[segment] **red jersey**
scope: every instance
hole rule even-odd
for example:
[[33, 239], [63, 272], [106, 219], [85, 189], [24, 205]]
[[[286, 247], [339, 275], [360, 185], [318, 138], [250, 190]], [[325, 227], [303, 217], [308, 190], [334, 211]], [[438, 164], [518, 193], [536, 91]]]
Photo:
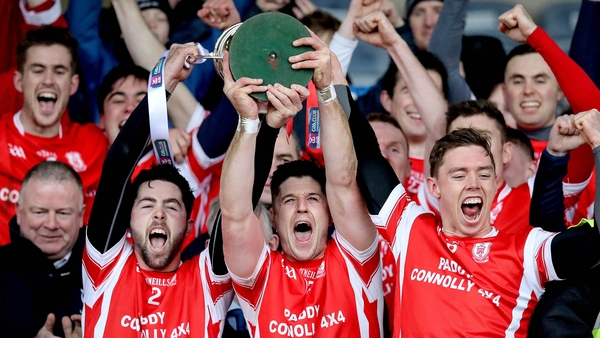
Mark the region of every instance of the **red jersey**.
[[232, 281], [252, 337], [281, 336], [305, 337], [310, 336], [335, 337], [381, 337], [382, 331], [383, 296], [380, 266], [379, 244], [376, 240], [371, 247], [363, 252], [358, 252], [335, 231], [322, 258], [306, 262], [291, 262], [280, 252], [272, 251], [265, 245], [253, 275], [246, 280], [232, 275]]
[[390, 243], [398, 265], [395, 312], [394, 337], [429, 337], [433, 336], [448, 337], [468, 336], [477, 337], [525, 337], [530, 316], [537, 301], [543, 293], [544, 282], [557, 279], [552, 262], [550, 247], [555, 234], [533, 227], [517, 234], [511, 234], [492, 228], [491, 233], [483, 238], [447, 237], [441, 230], [441, 225], [435, 216], [407, 199], [403, 187], [399, 185], [391, 194], [378, 215], [373, 218], [382, 236]]
[[543, 151], [546, 147], [549, 141], [545, 140], [536, 140], [530, 139], [534, 152], [534, 157], [535, 161], [539, 161], [539, 159]]
[[0, 31], [0, 50], [4, 51], [0, 56], [0, 100], [3, 106], [2, 115], [9, 115], [13, 112], [18, 111], [23, 106], [23, 95], [14, 88], [13, 75], [17, 68], [16, 51], [26, 32], [43, 24], [46, 24], [59, 27], [67, 27], [67, 23], [62, 14], [61, 5], [61, 1], [46, 0], [39, 5], [31, 8], [27, 5], [26, 1], [20, 0], [12, 0], [10, 1], [3, 1], [0, 13], [0, 22], [2, 25]]
[[378, 235], [379, 241], [382, 264], [382, 281], [385, 304], [386, 304], [388, 311], [388, 315], [390, 330], [390, 332], [393, 332], [394, 313], [395, 291], [397, 268], [396, 261], [389, 243], [380, 235]]
[[8, 222], [15, 214], [15, 205], [18, 200], [21, 182], [27, 171], [37, 164], [43, 161], [60, 161], [69, 165], [81, 176], [84, 190], [84, 202], [87, 206], [84, 220], [86, 224], [99, 181], [103, 163], [107, 150], [107, 141], [101, 130], [94, 124], [65, 123], [63, 119], [60, 126], [59, 133], [56, 137], [46, 138], [25, 133], [24, 128], [19, 118], [21, 111], [11, 116], [0, 119], [0, 155], [4, 160], [0, 162], [0, 201], [2, 205], [0, 209], [0, 246], [10, 242]]
[[413, 197], [417, 195], [420, 186], [424, 184], [425, 180], [424, 169], [424, 159], [411, 157], [409, 159], [411, 163], [411, 171], [409, 177], [407, 178], [407, 182], [403, 182], [406, 189], [409, 194], [409, 196]]
[[219, 337], [222, 333], [225, 317], [233, 297], [233, 292], [229, 275], [217, 276], [213, 274], [207, 250], [180, 265], [176, 271], [163, 273], [142, 270], [139, 266], [131, 244], [123, 237], [118, 243], [103, 255], [87, 241], [83, 256], [84, 284], [83, 337], [177, 337], [181, 336], [204, 337]]

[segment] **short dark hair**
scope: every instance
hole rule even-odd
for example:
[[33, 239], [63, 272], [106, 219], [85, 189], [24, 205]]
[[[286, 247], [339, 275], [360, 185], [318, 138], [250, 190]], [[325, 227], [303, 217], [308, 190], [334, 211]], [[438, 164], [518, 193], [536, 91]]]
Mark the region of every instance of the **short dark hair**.
[[114, 88], [116, 82], [129, 76], [133, 76], [137, 79], [147, 82], [149, 77], [149, 72], [145, 69], [141, 67], [136, 65], [129, 64], [127, 65], [119, 65], [110, 70], [104, 77], [101, 83], [98, 88], [97, 95], [97, 101], [100, 113], [104, 113], [104, 108], [103, 104], [106, 97]]
[[430, 165], [430, 176], [438, 178], [439, 170], [443, 163], [444, 155], [450, 150], [473, 145], [482, 147], [486, 154], [491, 160], [495, 172], [496, 167], [491, 149], [489, 136], [482, 131], [472, 128], [460, 128], [449, 133], [437, 141], [434, 145], [430, 153], [429, 159]]
[[297, 160], [279, 165], [273, 174], [271, 182], [271, 191], [273, 202], [280, 191], [280, 185], [290, 177], [310, 177], [319, 183], [323, 193], [326, 194], [325, 186], [326, 182], [325, 170], [312, 161], [302, 160]]
[[62, 182], [71, 180], [75, 182], [79, 190], [83, 192], [83, 185], [81, 177], [75, 170], [65, 163], [58, 161], [45, 161], [39, 163], [31, 168], [25, 175], [22, 181], [21, 189], [32, 179], [36, 179], [46, 181], [55, 181]]
[[[434, 70], [440, 75], [442, 82], [442, 89], [444, 97], [448, 98], [448, 76], [446, 68], [442, 62], [434, 55], [430, 52], [417, 50], [414, 54], [421, 64], [426, 70]], [[397, 67], [394, 62], [390, 62], [388, 69], [382, 79], [382, 90], [385, 90], [391, 98], [393, 95], [394, 89], [398, 80], [401, 78]]]
[[188, 220], [191, 214], [193, 203], [195, 198], [187, 180], [182, 176], [177, 168], [167, 164], [162, 165], [153, 165], [150, 169], [142, 170], [136, 177], [131, 184], [129, 191], [130, 192], [129, 201], [133, 207], [133, 202], [137, 197], [140, 186], [146, 182], [150, 186], [150, 181], [163, 181], [172, 183], [178, 187], [181, 193]]
[[381, 122], [388, 123], [401, 130], [402, 132], [402, 130], [396, 119], [389, 114], [390, 113], [373, 112], [368, 114], [366, 118], [368, 122]]
[[538, 53], [534, 48], [527, 44], [522, 44], [513, 48], [509, 53], [506, 58], [506, 62], [505, 65], [508, 65], [509, 61], [513, 58], [517, 56], [525, 55], [534, 53]]
[[407, 138], [403, 130], [395, 118], [390, 115], [389, 113], [373, 112], [368, 114], [366, 118], [368, 122], [377, 122], [388, 123], [395, 127], [395, 128], [399, 129], [406, 141], [407, 151], [408, 152], [410, 146]]
[[507, 129], [505, 120], [503, 114], [496, 108], [495, 104], [483, 99], [478, 100], [464, 101], [450, 106], [446, 115], [447, 122], [446, 129], [447, 133], [449, 131], [451, 123], [459, 117], [467, 117], [479, 115], [485, 115], [494, 121], [500, 132], [502, 143], [505, 143], [507, 139]]
[[507, 141], [513, 143], [518, 147], [524, 150], [529, 160], [534, 160], [534, 151], [531, 140], [527, 136], [525, 133], [517, 129], [507, 128]]
[[19, 72], [23, 73], [25, 64], [27, 59], [27, 52], [31, 47], [38, 46], [44, 46], [61, 45], [68, 49], [71, 56], [71, 74], [75, 74], [78, 60], [78, 42], [70, 33], [69, 29], [65, 28], [46, 25], [43, 25], [38, 28], [28, 31], [17, 48], [17, 66]]
[[339, 20], [329, 13], [321, 10], [316, 10], [316, 11], [302, 18], [300, 21], [317, 35], [324, 31], [330, 31], [334, 34], [339, 28], [341, 23]]

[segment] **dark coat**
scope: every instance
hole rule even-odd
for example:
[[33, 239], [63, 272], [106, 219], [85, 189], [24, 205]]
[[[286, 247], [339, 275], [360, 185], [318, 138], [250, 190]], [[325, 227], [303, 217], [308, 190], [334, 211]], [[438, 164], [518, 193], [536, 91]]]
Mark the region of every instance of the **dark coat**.
[[20, 236], [20, 231], [14, 216], [10, 221], [11, 243], [0, 248], [0, 325], [2, 336], [11, 337], [34, 337], [44, 324], [49, 313], [54, 313], [56, 317], [54, 332], [57, 336], [64, 337], [61, 321], [61, 317], [82, 313], [82, 255], [86, 229], [82, 229], [68, 261], [64, 266], [57, 270], [52, 261], [48, 259], [44, 253], [30, 241]]

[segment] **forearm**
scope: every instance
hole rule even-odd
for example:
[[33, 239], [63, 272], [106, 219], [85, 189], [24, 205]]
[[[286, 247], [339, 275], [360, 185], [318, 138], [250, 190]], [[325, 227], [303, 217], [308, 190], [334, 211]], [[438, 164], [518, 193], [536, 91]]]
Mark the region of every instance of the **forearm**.
[[326, 166], [327, 192], [327, 199], [332, 218], [337, 232], [359, 251], [364, 251], [371, 247], [376, 239], [377, 231], [370, 219], [356, 179], [358, 162], [356, 156], [347, 116], [337, 98], [332, 102], [319, 104], [321, 124], [321, 137], [324, 161]]
[[223, 95], [217, 106], [209, 115], [201, 125], [196, 136], [205, 154], [210, 158], [217, 158], [225, 153], [236, 131], [238, 120], [238, 115], [228, 98]]
[[559, 232], [565, 229], [564, 210], [563, 179], [567, 172], [567, 164], [569, 160], [569, 155], [563, 156], [553, 156], [545, 149], [540, 158], [539, 164], [535, 180], [533, 192], [530, 206], [529, 221], [531, 225], [540, 227], [547, 231]]
[[323, 153], [323, 157], [327, 167], [327, 178], [328, 186], [349, 186], [355, 182], [356, 174], [357, 161], [351, 137], [343, 137], [346, 135], [351, 136], [348, 124], [348, 120], [342, 107], [337, 99], [329, 103], [319, 103], [319, 112], [321, 123], [321, 138]]
[[444, 114], [447, 110], [447, 105], [442, 95], [427, 72], [403, 40], [399, 39], [387, 49], [390, 55], [397, 66], [401, 77], [406, 81], [408, 89], [415, 105], [428, 132], [428, 136], [437, 140], [445, 135], [445, 121]]
[[544, 59], [548, 64], [556, 78], [562, 90], [570, 104], [574, 112], [577, 113], [600, 107], [600, 91], [585, 72], [570, 58], [560, 48], [540, 27], [537, 27], [533, 33], [528, 37], [527, 41]]
[[[113, 4], [126, 46], [134, 62], [150, 72], [156, 63], [162, 56], [167, 48], [161, 44], [152, 33], [143, 18], [135, 0], [113, 0]], [[197, 102], [194, 96], [184, 85], [180, 85], [179, 88], [173, 91], [168, 106], [169, 117], [175, 127], [185, 129], [194, 111]]]
[[[259, 200], [269, 174], [270, 166], [270, 161], [273, 156], [273, 152], [279, 129], [270, 127], [267, 123], [262, 123], [256, 140], [255, 163], [254, 161], [255, 171], [252, 202], [253, 209], [255, 208]], [[212, 268], [213, 272], [218, 275], [223, 275], [228, 272], [223, 253], [223, 239], [221, 214], [219, 210], [219, 214], [215, 221], [209, 244], [209, 253], [211, 258]]]
[[[427, 131], [425, 152], [423, 155], [426, 160], [429, 156], [429, 152], [436, 141], [445, 135], [446, 124], [446, 120], [444, 115], [447, 110], [447, 105], [443, 97], [422, 65], [410, 50], [404, 41], [399, 40], [390, 50], [390, 54], [398, 68], [400, 75], [405, 79], [407, 86], [416, 108]], [[427, 176], [429, 171], [429, 162], [425, 161], [424, 171]]]
[[259, 201], [269, 175], [274, 152], [275, 145], [279, 132], [279, 128], [274, 128], [268, 125], [265, 118], [264, 119], [257, 136], [254, 158], [254, 179], [252, 197], [252, 207], [255, 208]]
[[460, 57], [462, 49], [462, 41], [466, 18], [466, 12], [469, 0], [451, 0], [445, 2], [432, 34], [428, 50], [441, 60], [447, 70], [448, 76], [448, 83], [449, 87], [448, 98], [449, 103], [452, 104], [471, 99], [471, 91], [465, 79], [461, 76], [459, 71], [460, 65]]
[[130, 116], [110, 148], [104, 163], [99, 185], [92, 208], [87, 234], [91, 244], [102, 253], [106, 252], [121, 239], [130, 225], [122, 221], [127, 218], [127, 203], [125, 191], [129, 183], [133, 171], [139, 159], [143, 154], [150, 137], [150, 126], [148, 108], [148, 100], [146, 96]]
[[[257, 134], [247, 133], [237, 131], [234, 136], [225, 158], [222, 171], [220, 193], [220, 203], [224, 218], [230, 220], [236, 224], [241, 223], [253, 215], [252, 203], [251, 199], [253, 186], [253, 180], [248, 178], [254, 177], [254, 156], [256, 145]], [[234, 228], [230, 231], [235, 232]]]
[[350, 39], [346, 37], [341, 35], [338, 30], [334, 35], [334, 36], [330, 44], [330, 48], [333, 53], [335, 53], [340, 63], [344, 76], [346, 76], [348, 72], [349, 67], [353, 53], [356, 48], [358, 44], [358, 40], [354, 38]]
[[381, 209], [393, 189], [400, 183], [395, 173], [387, 160], [381, 154], [376, 136], [370, 125], [356, 103], [352, 98], [348, 87], [347, 89], [348, 96], [351, 109], [349, 120], [349, 125], [352, 135], [356, 154], [358, 162], [358, 168], [357, 181], [362, 194], [370, 214], [377, 215]]

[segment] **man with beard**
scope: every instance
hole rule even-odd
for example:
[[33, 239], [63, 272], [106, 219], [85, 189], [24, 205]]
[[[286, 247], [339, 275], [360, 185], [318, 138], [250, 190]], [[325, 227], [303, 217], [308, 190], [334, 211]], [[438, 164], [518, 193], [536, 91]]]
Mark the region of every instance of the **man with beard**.
[[[185, 178], [174, 168], [168, 165], [156, 166], [140, 172], [131, 184], [130, 178], [138, 160], [145, 151], [150, 133], [148, 99], [144, 98], [127, 120], [113, 144], [105, 161], [96, 201], [88, 227], [86, 245], [83, 257], [84, 277], [84, 297], [83, 330], [85, 337], [123, 337], [188, 335], [206, 337], [218, 337], [222, 332], [224, 319], [233, 295], [228, 274], [214, 275], [207, 250], [185, 263], [180, 263], [180, 252], [185, 235], [190, 232], [193, 221], [190, 217], [194, 196]], [[184, 61], [197, 53], [197, 47], [191, 43], [184, 45], [173, 45], [164, 66], [164, 84], [168, 93], [172, 93], [177, 84], [186, 78], [192, 70], [184, 67]], [[127, 241], [126, 232], [131, 234], [133, 244]]]

